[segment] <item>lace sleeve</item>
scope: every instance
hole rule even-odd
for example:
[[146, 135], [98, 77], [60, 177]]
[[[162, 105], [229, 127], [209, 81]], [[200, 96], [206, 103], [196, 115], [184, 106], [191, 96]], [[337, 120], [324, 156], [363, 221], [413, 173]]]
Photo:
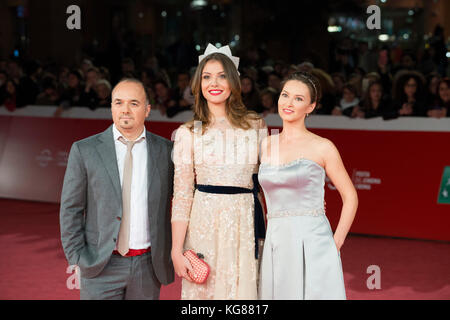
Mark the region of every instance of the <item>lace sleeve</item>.
[[262, 142], [268, 135], [269, 134], [267, 125], [264, 119], [261, 118], [258, 123], [258, 146], [259, 146], [258, 150], [259, 160], [261, 161], [262, 154], [264, 150], [262, 150], [263, 146]]
[[189, 221], [191, 208], [193, 199], [195, 175], [194, 171], [193, 154], [193, 134], [188, 128], [182, 125], [176, 132], [173, 155], [174, 169], [174, 193], [172, 205], [172, 214], [171, 221]]

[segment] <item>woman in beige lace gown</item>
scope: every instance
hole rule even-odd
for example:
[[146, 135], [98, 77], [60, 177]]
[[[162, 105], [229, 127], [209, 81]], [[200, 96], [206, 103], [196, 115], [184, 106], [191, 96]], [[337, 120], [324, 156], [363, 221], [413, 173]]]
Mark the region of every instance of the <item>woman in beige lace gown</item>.
[[[181, 299], [257, 299], [257, 277], [258, 266], [255, 254], [254, 217], [254, 199], [252, 193], [225, 194], [208, 193], [198, 190], [198, 185], [239, 187], [249, 189], [253, 188], [252, 175], [258, 171], [258, 148], [260, 140], [267, 134], [267, 128], [263, 120], [254, 113], [247, 111], [241, 100], [239, 79], [237, 67], [227, 55], [220, 53], [212, 53], [201, 60], [193, 79], [193, 92], [196, 98], [194, 109], [194, 121], [183, 125], [177, 130], [174, 148], [175, 175], [174, 180], [174, 195], [172, 207], [172, 257], [176, 273], [183, 278]], [[191, 266], [182, 253], [190, 249], [202, 254], [212, 270], [205, 284], [196, 284], [190, 280], [187, 271]]]

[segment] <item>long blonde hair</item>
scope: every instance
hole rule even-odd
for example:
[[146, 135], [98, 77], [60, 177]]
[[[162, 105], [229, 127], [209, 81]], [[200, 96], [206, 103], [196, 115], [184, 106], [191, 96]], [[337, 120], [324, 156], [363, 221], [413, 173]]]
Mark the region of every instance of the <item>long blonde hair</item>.
[[202, 93], [201, 87], [202, 75], [203, 70], [207, 62], [213, 60], [220, 62], [223, 66], [226, 77], [231, 89], [231, 93], [226, 102], [226, 114], [228, 119], [232, 125], [237, 128], [247, 129], [251, 128], [250, 120], [259, 120], [260, 118], [256, 112], [248, 110], [242, 100], [240, 79], [236, 68], [232, 61], [225, 55], [220, 53], [213, 53], [204, 58], [199, 64], [193, 77], [191, 85], [192, 91], [195, 98], [195, 102], [193, 108], [194, 114], [194, 118], [185, 125], [193, 131], [194, 125], [194, 121], [201, 121], [202, 125], [202, 132], [205, 132], [205, 130], [210, 123], [210, 113], [207, 102]]

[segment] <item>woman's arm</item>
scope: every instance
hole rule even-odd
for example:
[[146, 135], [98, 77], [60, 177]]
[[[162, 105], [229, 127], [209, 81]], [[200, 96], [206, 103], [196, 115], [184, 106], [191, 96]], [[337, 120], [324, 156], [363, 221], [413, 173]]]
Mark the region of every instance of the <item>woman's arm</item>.
[[343, 204], [340, 217], [339, 222], [334, 234], [334, 238], [338, 251], [341, 248], [344, 242], [352, 224], [358, 207], [358, 199], [356, 190], [344, 166], [343, 162], [337, 149], [331, 141], [325, 139], [323, 146], [324, 161], [326, 173], [340, 194]]
[[187, 259], [183, 255], [184, 245], [187, 227], [188, 227], [193, 198], [195, 178], [193, 160], [193, 136], [188, 128], [181, 126], [177, 131], [173, 150], [174, 174], [174, 195], [172, 203], [172, 215], [171, 219], [172, 229], [172, 249], [171, 254], [176, 274], [182, 277], [191, 282], [191, 280], [187, 273], [192, 267]]
[[264, 119], [261, 118], [258, 123], [257, 129], [258, 131], [258, 151], [259, 163], [263, 162], [263, 156], [264, 158], [267, 154], [267, 146], [269, 134], [267, 125]]

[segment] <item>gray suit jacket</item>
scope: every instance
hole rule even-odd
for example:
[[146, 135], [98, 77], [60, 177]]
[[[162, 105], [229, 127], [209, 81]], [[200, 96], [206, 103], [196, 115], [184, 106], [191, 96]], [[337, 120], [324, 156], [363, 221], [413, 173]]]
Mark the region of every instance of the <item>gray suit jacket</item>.
[[[78, 265], [82, 276], [86, 278], [93, 278], [99, 274], [109, 260], [116, 245], [122, 213], [122, 196], [119, 173], [117, 164], [114, 139], [111, 125], [107, 130], [101, 133], [76, 142], [71, 147], [66, 170], [61, 198], [60, 215], [60, 224], [62, 245], [67, 259], [70, 265]], [[149, 218], [152, 262], [154, 270], [159, 281], [163, 284], [168, 284], [174, 281], [174, 271], [170, 256], [171, 244], [170, 206], [173, 190], [173, 163], [171, 159], [171, 154], [173, 142], [146, 131], [146, 136], [148, 155], [147, 167], [148, 177], [148, 212]]]

